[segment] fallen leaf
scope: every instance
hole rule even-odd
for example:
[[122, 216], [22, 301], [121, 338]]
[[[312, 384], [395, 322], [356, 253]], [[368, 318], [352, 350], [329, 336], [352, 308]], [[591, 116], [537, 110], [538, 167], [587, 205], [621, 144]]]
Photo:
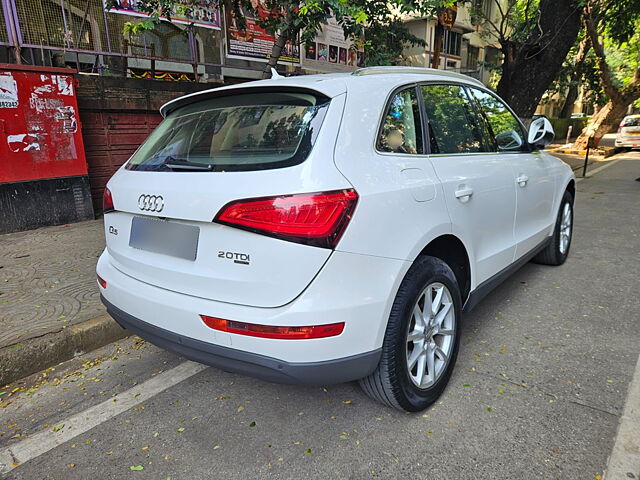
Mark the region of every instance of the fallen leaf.
[[213, 450], [216, 450], [221, 448], [220, 445], [215, 445], [213, 448]]
[[348, 400], [341, 402], [346, 405], [351, 404], [352, 402], [352, 400]]
[[306, 450], [305, 451], [306, 454], [311, 454], [311, 449], [308, 449]]
[[185, 430], [185, 428], [183, 427], [181, 427], [177, 429], [178, 434], [179, 433], [183, 433]]
[[130, 466], [130, 470], [133, 471], [140, 471], [144, 470], [144, 467], [142, 465], [139, 465], [135, 466]]
[[52, 429], [53, 432], [57, 432], [63, 428], [64, 428], [65, 424], [62, 424], [57, 426]]
[[244, 409], [245, 411], [245, 407], [243, 406], [241, 406], [237, 408], [237, 413], [239, 413], [243, 411]]
[[491, 407], [487, 407], [487, 411], [490, 412], [494, 411], [493, 410]]
[[149, 449], [149, 446], [144, 446], [140, 449], [144, 451], [145, 451]]
[[254, 427], [256, 426], [256, 422], [254, 421], [252, 421], [249, 425], [249, 427]]

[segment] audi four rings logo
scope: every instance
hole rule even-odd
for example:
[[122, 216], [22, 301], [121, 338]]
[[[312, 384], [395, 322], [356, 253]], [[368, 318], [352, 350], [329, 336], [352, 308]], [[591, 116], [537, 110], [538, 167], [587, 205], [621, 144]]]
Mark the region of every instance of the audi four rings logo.
[[164, 200], [162, 196], [157, 195], [141, 194], [138, 200], [138, 205], [140, 209], [144, 211], [157, 212], [161, 212], [164, 207]]

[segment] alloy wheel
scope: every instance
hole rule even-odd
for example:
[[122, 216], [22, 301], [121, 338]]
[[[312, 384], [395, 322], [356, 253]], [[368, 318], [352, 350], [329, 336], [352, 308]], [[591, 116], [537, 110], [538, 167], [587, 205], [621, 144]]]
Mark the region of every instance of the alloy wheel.
[[433, 385], [439, 378], [445, 370], [453, 352], [455, 337], [455, 311], [451, 294], [447, 287], [441, 283], [432, 283], [427, 286], [419, 296], [411, 315], [406, 338], [406, 364], [409, 375], [412, 381], [418, 388], [425, 389]]
[[559, 247], [560, 253], [564, 255], [568, 249], [571, 237], [572, 225], [572, 217], [571, 206], [568, 202], [564, 205], [560, 227], [560, 232]]

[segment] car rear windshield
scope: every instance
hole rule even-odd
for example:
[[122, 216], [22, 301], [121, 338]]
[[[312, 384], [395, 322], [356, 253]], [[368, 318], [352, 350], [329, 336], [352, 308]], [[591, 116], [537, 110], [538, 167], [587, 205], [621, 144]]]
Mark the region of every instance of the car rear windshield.
[[632, 117], [624, 119], [623, 127], [639, 127], [640, 125], [640, 117]]
[[329, 104], [329, 99], [323, 96], [299, 92], [263, 92], [251, 94], [234, 95], [209, 99], [187, 105], [171, 112], [134, 154], [125, 167], [132, 170], [173, 171], [243, 171], [279, 168], [295, 165], [304, 161], [311, 151]]

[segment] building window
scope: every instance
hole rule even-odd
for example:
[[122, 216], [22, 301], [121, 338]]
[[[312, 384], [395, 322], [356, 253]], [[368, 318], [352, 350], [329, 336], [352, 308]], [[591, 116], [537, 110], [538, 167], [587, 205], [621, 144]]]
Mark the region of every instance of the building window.
[[466, 67], [471, 70], [475, 70], [478, 68], [479, 52], [479, 47], [476, 47], [469, 44], [467, 52], [467, 56]]
[[486, 18], [490, 19], [491, 17], [492, 4], [492, 0], [473, 0], [473, 9], [485, 16]]
[[452, 31], [445, 31], [444, 46], [443, 50], [446, 55], [460, 56], [462, 40], [462, 34]]

